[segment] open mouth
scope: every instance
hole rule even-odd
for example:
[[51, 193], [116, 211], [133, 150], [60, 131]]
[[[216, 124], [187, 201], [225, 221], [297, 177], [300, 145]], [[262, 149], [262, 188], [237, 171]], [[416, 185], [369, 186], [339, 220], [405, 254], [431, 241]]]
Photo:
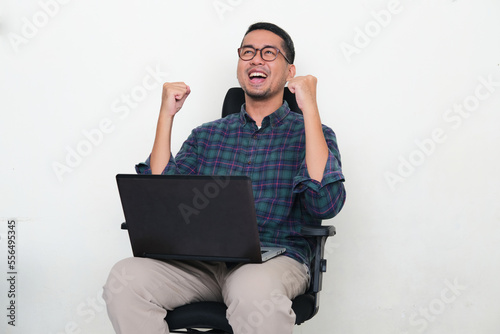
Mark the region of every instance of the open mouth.
[[267, 77], [267, 74], [263, 72], [259, 71], [253, 71], [249, 73], [249, 78], [252, 83], [260, 83], [264, 82]]

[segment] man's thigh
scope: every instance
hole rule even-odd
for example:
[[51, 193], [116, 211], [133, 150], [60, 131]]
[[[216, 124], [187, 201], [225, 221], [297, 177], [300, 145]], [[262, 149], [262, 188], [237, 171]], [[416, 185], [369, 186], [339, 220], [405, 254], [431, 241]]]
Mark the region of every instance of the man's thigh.
[[222, 292], [225, 302], [229, 305], [234, 297], [241, 298], [249, 300], [270, 299], [285, 297], [290, 300], [305, 292], [309, 284], [309, 273], [307, 267], [295, 260], [285, 256], [279, 256], [268, 261], [258, 264], [247, 264], [237, 267], [228, 273], [222, 283]]
[[194, 261], [162, 261], [145, 258], [128, 258], [117, 263], [113, 268], [106, 284], [106, 299], [121, 299], [131, 298], [135, 295], [151, 301], [170, 311], [178, 306], [197, 301], [222, 301], [220, 289], [216, 278], [225, 268], [224, 264]]

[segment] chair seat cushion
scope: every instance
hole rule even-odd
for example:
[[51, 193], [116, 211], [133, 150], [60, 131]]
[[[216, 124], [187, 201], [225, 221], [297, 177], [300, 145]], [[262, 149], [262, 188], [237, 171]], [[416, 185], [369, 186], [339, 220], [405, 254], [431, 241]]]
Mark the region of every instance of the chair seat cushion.
[[[231, 328], [226, 319], [226, 313], [227, 307], [225, 304], [217, 302], [197, 302], [190, 304], [184, 305], [174, 310], [167, 313], [166, 320], [171, 330], [190, 328], [207, 328], [221, 330], [228, 333], [233, 333]], [[314, 316], [316, 312], [315, 305], [315, 301], [313, 296], [309, 294], [305, 294], [297, 297], [293, 300], [292, 308], [296, 315], [296, 324], [298, 325]]]
[[229, 333], [233, 333], [231, 327], [228, 323], [226, 317], [226, 312], [227, 308], [225, 304], [217, 302], [197, 302], [195, 303], [189, 304], [179, 307], [174, 310], [167, 313], [166, 320], [171, 330], [190, 328], [208, 328], [221, 330]]

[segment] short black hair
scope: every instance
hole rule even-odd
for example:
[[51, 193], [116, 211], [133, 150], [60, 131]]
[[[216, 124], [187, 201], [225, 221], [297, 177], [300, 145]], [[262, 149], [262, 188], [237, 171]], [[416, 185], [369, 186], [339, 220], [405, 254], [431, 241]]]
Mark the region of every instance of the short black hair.
[[283, 50], [290, 63], [293, 64], [295, 56], [294, 44], [290, 36], [286, 31], [274, 24], [266, 22], [260, 22], [250, 25], [245, 34], [245, 37], [249, 33], [255, 30], [266, 30], [271, 32], [277, 35], [282, 38], [283, 42], [283, 46], [284, 50]]

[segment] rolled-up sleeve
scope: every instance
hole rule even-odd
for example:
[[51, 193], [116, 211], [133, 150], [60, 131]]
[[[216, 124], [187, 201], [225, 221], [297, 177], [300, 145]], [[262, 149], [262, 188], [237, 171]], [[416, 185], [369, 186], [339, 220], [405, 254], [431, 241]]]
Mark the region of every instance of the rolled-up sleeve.
[[[152, 174], [150, 163], [150, 155], [146, 160], [145, 162], [141, 162], [135, 165], [135, 169], [137, 174]], [[169, 161], [164, 169], [161, 174], [163, 175], [172, 174], [180, 174], [175, 172], [177, 168], [176, 167], [176, 163], [174, 158], [171, 153]]]
[[344, 185], [344, 177], [342, 173], [340, 157], [335, 135], [331, 129], [324, 127], [323, 130], [329, 148], [329, 152], [327, 161], [321, 182], [313, 179], [309, 176], [306, 163], [304, 159], [298, 173], [294, 178], [293, 183], [293, 192], [300, 195], [305, 208], [310, 215], [318, 219], [326, 219], [331, 218], [338, 214], [344, 205], [346, 195]]
[[[163, 175], [184, 174], [197, 174], [197, 161], [198, 161], [195, 129], [184, 143], [174, 159], [173, 154], [171, 154], [168, 162], [161, 174]], [[145, 161], [135, 165], [136, 174], [152, 174], [150, 163], [151, 154]]]

